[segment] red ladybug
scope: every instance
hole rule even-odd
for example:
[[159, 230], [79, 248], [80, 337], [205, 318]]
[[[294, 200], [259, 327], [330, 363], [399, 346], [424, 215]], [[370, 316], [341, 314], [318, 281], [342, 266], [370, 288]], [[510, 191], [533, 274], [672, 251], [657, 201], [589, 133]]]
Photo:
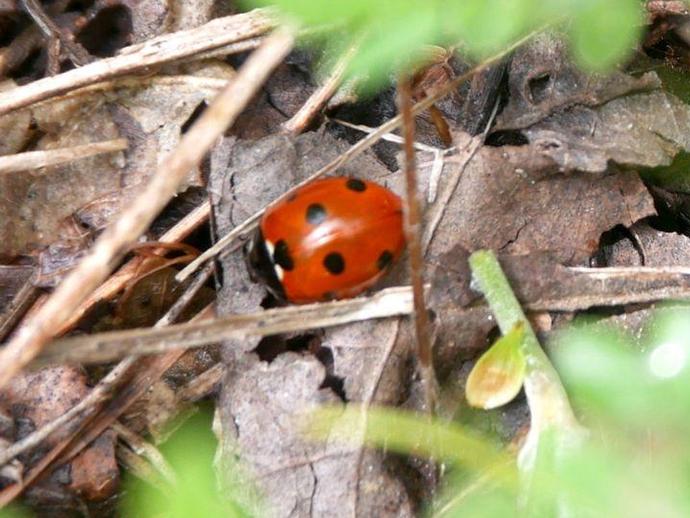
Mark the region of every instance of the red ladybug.
[[262, 219], [248, 254], [250, 268], [278, 297], [298, 304], [356, 296], [374, 284], [400, 255], [404, 247], [402, 209], [400, 197], [376, 183], [348, 177], [334, 177], [315, 181], [301, 188], [287, 199], [268, 208]]

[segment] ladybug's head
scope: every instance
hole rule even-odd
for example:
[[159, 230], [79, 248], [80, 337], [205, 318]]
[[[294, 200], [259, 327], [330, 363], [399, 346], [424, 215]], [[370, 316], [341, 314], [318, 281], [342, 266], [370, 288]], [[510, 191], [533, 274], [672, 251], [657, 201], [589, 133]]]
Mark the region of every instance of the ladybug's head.
[[281, 300], [286, 300], [283, 286], [278, 276], [275, 263], [260, 229], [258, 229], [253, 238], [249, 243], [245, 255], [248, 271], [251, 279], [255, 282], [259, 282], [265, 285], [272, 295]]

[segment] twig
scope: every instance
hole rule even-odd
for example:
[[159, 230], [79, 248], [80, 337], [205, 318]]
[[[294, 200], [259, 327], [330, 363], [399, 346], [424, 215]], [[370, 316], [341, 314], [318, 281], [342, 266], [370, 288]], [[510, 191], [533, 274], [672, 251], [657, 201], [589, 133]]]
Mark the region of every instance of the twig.
[[140, 436], [119, 422], [114, 422], [112, 428], [125, 443], [131, 448], [132, 452], [139, 456], [146, 458], [152, 466], [154, 466], [163, 479], [170, 484], [175, 484], [177, 480], [174, 469], [172, 468], [163, 455], [154, 445], [147, 442]]
[[152, 86], [160, 86], [172, 88], [177, 87], [193, 89], [200, 91], [210, 96], [219, 93], [228, 83], [228, 79], [223, 78], [185, 75], [166, 75], [164, 76], [126, 76], [96, 83], [73, 90], [63, 95], [34, 103], [38, 107], [51, 103], [56, 103], [85, 97], [108, 91], [126, 89], [140, 89]]
[[128, 144], [126, 139], [117, 139], [113, 140], [92, 143], [65, 148], [26, 152], [10, 155], [0, 156], [0, 174], [37, 169], [92, 156], [127, 149]]
[[[378, 129], [365, 125], [350, 123], [350, 122], [335, 118], [329, 118], [328, 120], [348, 128], [357, 130], [369, 134], [374, 133]], [[415, 141], [414, 146], [416, 150], [435, 154], [441, 152], [445, 152], [449, 150], [435, 147], [419, 142]], [[404, 139], [396, 134], [389, 133], [381, 135], [380, 139], [402, 145], [404, 143]]]
[[143, 192], [97, 240], [92, 250], [59, 286], [38, 312], [26, 324], [0, 353], [0, 387], [4, 386], [14, 374], [34, 358], [67, 320], [76, 307], [103, 281], [134, 242], [148, 227], [158, 213], [176, 193], [178, 187], [190, 170], [200, 163], [203, 157], [226, 128], [233, 122], [274, 68], [292, 48], [293, 34], [285, 30], [279, 30], [266, 39], [263, 45], [249, 57], [234, 79], [218, 96], [182, 138], [179, 145], [159, 166]]
[[0, 115], [31, 104], [90, 84], [119, 76], [148, 70], [152, 67], [191, 56], [264, 34], [274, 25], [266, 10], [258, 9], [247, 13], [216, 19], [198, 28], [169, 34], [150, 40], [145, 43], [123, 49], [115, 57], [102, 59], [52, 77], [42, 79], [14, 89], [0, 93]]
[[176, 397], [177, 401], [184, 401], [189, 402], [198, 400], [209, 395], [217, 384], [221, 381], [226, 372], [226, 368], [224, 364], [220, 363], [216, 363], [211, 367], [192, 379], [177, 392]]
[[245, 339], [249, 336], [261, 336], [326, 327], [364, 320], [406, 315], [412, 312], [412, 294], [409, 286], [384, 289], [368, 297], [362, 297], [346, 300], [271, 309], [254, 313], [228, 316], [205, 322], [186, 323], [159, 329], [135, 329], [64, 338], [53, 342], [37, 359], [38, 364], [73, 362], [98, 362], [109, 361], [131, 354], [141, 355], [200, 346], [231, 339]]
[[340, 58], [326, 80], [309, 98], [296, 114], [290, 119], [282, 124], [282, 129], [284, 133], [298, 134], [304, 131], [314, 117], [326, 104], [329, 100], [336, 92], [343, 79], [345, 72], [355, 53], [358, 45], [352, 45]]
[[0, 315], [0, 342], [4, 340], [19, 321], [39, 296], [41, 289], [35, 286], [32, 278], [28, 278], [24, 283], [21, 288], [16, 294]]
[[416, 122], [412, 113], [412, 86], [409, 77], [403, 77], [398, 82], [399, 109], [403, 120], [404, 152], [404, 167], [406, 186], [406, 208], [404, 222], [405, 237], [409, 256], [409, 269], [413, 293], [415, 329], [417, 348], [417, 354], [424, 390], [426, 413], [434, 414], [437, 396], [436, 381], [433, 366], [428, 317], [424, 295], [424, 287], [423, 274], [424, 270], [423, 253], [421, 245], [421, 212], [418, 196], [414, 143]]
[[37, 0], [19, 0], [24, 8], [49, 43], [53, 40], [57, 40], [60, 46], [66, 50], [71, 61], [76, 65], [85, 65], [94, 59], [80, 43], [65, 35], [58, 25], [47, 15]]

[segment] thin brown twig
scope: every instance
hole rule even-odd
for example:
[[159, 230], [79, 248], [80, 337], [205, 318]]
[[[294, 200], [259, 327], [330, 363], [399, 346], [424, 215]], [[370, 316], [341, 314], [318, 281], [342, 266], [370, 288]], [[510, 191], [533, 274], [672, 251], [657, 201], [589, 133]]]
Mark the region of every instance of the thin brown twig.
[[231, 339], [245, 339], [250, 336], [263, 336], [340, 325], [358, 321], [407, 315], [412, 312], [412, 296], [410, 287], [404, 286], [378, 291], [370, 296], [330, 302], [289, 306], [245, 314], [231, 315], [204, 322], [185, 323], [158, 329], [134, 329], [63, 338], [55, 341], [41, 353], [33, 365], [40, 366], [52, 363], [96, 363], [118, 359], [130, 354], [142, 355], [200, 346]]
[[0, 315], [0, 342], [4, 340], [37, 299], [40, 295], [41, 289], [34, 285], [33, 279], [29, 278], [24, 283], [20, 290], [16, 294]]
[[357, 49], [357, 45], [353, 45], [343, 54], [335, 65], [332, 71], [326, 80], [309, 98], [292, 118], [282, 124], [283, 133], [298, 134], [304, 131], [314, 118], [336, 92], [342, 81], [346, 71]]
[[409, 270], [413, 292], [415, 330], [417, 346], [417, 354], [424, 390], [426, 409], [426, 413], [433, 414], [436, 400], [436, 380], [433, 367], [428, 315], [425, 302], [423, 273], [424, 269], [423, 252], [421, 244], [421, 210], [418, 196], [414, 141], [415, 137], [415, 120], [412, 111], [412, 86], [411, 81], [407, 76], [398, 81], [399, 110], [402, 116], [403, 122], [404, 154], [404, 168], [406, 188], [406, 208], [404, 222], [404, 227], [409, 257]]
[[126, 139], [116, 139], [105, 141], [85, 144], [64, 148], [24, 152], [11, 155], [0, 156], [0, 174], [22, 171], [26, 171], [59, 164], [76, 160], [100, 154], [119, 151], [127, 149], [128, 144]]
[[248, 58], [234, 79], [214, 100], [208, 108], [183, 136], [178, 147], [160, 164], [145, 189], [112, 225], [108, 227], [98, 239], [91, 251], [65, 279], [40, 309], [21, 329], [0, 353], [0, 387], [4, 386], [12, 376], [33, 359], [66, 321], [81, 302], [102, 283], [133, 243], [148, 227], [158, 213], [176, 193], [178, 187], [190, 170], [200, 163], [204, 156], [227, 127], [231, 125], [272, 71], [292, 48], [294, 38], [291, 31], [280, 29], [265, 40], [264, 44]]
[[89, 53], [81, 44], [63, 32], [59, 26], [48, 16], [41, 5], [37, 0], [19, 0], [26, 12], [32, 19], [50, 45], [53, 40], [59, 42], [58, 51], [58, 58], [60, 47], [64, 48], [73, 64], [82, 66], [94, 60]]
[[116, 56], [99, 60], [69, 71], [0, 93], [0, 115], [70, 91], [91, 84], [123, 75], [146, 71], [155, 66], [189, 57], [233, 43], [264, 34], [275, 25], [265, 9], [258, 9], [250, 12], [216, 19], [198, 28], [173, 33], [150, 40], [142, 44], [123, 49]]

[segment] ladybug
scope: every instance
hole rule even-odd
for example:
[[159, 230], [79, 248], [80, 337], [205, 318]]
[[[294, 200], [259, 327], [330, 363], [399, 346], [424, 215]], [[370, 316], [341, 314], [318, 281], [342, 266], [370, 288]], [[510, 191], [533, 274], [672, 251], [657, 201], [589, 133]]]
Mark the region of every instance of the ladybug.
[[314, 181], [299, 189], [288, 198], [267, 209], [251, 244], [247, 256], [250, 269], [278, 298], [297, 304], [351, 297], [356, 296], [374, 284], [401, 254], [405, 243], [403, 229], [401, 198], [389, 190], [373, 182], [347, 177], [333, 177]]

